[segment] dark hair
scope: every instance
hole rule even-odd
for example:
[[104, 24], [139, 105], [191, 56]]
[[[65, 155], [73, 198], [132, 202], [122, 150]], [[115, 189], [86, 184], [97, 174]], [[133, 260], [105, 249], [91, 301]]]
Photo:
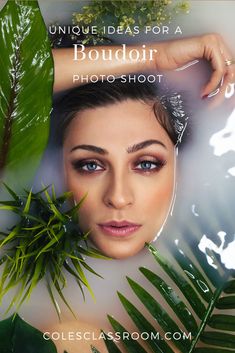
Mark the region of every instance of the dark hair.
[[90, 83], [73, 89], [66, 93], [56, 104], [56, 109], [57, 141], [62, 145], [66, 130], [66, 129], [76, 114], [87, 109], [106, 106], [127, 100], [127, 99], [138, 100], [143, 102], [152, 106], [157, 120], [165, 130], [174, 144], [176, 144], [180, 141], [186, 125], [187, 118], [183, 108], [181, 96], [179, 93], [168, 93], [162, 94], [159, 87], [154, 84], [146, 82], [142, 83], [138, 82], [127, 82], [123, 83], [121, 79], [117, 79], [113, 82], [99, 81], [96, 83]]

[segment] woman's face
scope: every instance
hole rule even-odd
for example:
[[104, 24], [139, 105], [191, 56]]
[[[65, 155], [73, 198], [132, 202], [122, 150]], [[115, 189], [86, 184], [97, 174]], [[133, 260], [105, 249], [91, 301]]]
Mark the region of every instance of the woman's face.
[[170, 208], [174, 191], [175, 155], [174, 146], [167, 133], [158, 122], [151, 107], [139, 101], [129, 99], [120, 103], [111, 104], [107, 106], [88, 109], [78, 113], [67, 128], [63, 150], [65, 179], [69, 190], [73, 192], [74, 198], [77, 202], [85, 195], [87, 195], [79, 211], [79, 222], [81, 229], [85, 232], [90, 231], [90, 238], [93, 242], [105, 255], [115, 258], [124, 258], [134, 255], [142, 249], [146, 242], [150, 242], [160, 230], [165, 220]]

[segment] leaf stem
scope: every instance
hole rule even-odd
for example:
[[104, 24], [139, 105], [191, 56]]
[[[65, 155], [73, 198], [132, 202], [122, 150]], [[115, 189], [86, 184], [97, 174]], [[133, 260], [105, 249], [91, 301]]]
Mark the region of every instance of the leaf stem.
[[195, 348], [197, 343], [209, 320], [216, 304], [217, 300], [220, 296], [224, 288], [225, 283], [228, 278], [229, 278], [229, 274], [225, 274], [225, 275], [223, 279], [223, 284], [218, 288], [216, 290], [207, 308], [205, 317], [204, 318], [201, 322], [198, 332], [194, 339], [193, 338], [192, 343], [190, 349], [188, 353], [193, 353], [194, 349]]
[[12, 132], [13, 117], [12, 115], [15, 107], [14, 103], [16, 96], [16, 89], [18, 81], [17, 76], [18, 71], [19, 67], [19, 53], [18, 42], [16, 46], [17, 48], [17, 50], [16, 50], [13, 64], [14, 70], [12, 73], [11, 92], [10, 98], [6, 115], [5, 116], [4, 130], [1, 149], [0, 152], [0, 174], [2, 174], [5, 166], [9, 149], [10, 141], [11, 136]]

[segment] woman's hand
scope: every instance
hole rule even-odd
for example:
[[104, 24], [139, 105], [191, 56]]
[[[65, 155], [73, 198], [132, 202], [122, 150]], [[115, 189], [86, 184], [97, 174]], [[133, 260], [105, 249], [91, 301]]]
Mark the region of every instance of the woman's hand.
[[163, 42], [156, 44], [157, 52], [154, 64], [157, 70], [170, 70], [179, 68], [197, 59], [207, 59], [211, 64], [213, 72], [209, 81], [203, 89], [201, 93], [202, 98], [215, 94], [216, 89], [221, 97], [225, 95], [226, 89], [232, 89], [231, 85], [235, 85], [235, 63], [232, 53], [225, 43], [222, 37], [217, 34], [208, 34], [184, 39]]

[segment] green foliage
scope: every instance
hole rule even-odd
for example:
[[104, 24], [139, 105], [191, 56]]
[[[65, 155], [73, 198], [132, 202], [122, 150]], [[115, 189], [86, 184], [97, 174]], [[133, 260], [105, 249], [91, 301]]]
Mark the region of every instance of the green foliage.
[[[233, 334], [235, 330], [235, 316], [226, 314], [224, 310], [235, 308], [235, 292], [234, 279], [230, 278], [235, 275], [227, 271], [221, 266], [220, 270], [223, 274], [223, 279], [215, 287], [212, 280], [206, 278], [206, 274], [203, 269], [196, 265], [179, 249], [175, 256], [179, 266], [178, 270], [163, 257], [152, 245], [148, 245], [150, 251], [159, 265], [178, 287], [178, 291], [174, 290], [169, 284], [155, 273], [148, 269], [143, 267], [139, 269], [144, 276], [156, 289], [155, 297], [139, 284], [130, 278], [127, 279], [131, 288], [141, 302], [159, 326], [156, 329], [141, 312], [124, 296], [120, 293], [118, 293], [121, 302], [126, 311], [140, 333], [148, 334], [148, 338], [145, 341], [152, 352], [160, 353], [173, 353], [177, 348], [177, 352], [186, 353], [224, 353], [235, 352], [235, 335]], [[122, 339], [127, 353], [136, 352], [146, 353], [146, 350], [142, 347], [137, 342], [130, 339]], [[114, 330], [120, 333], [128, 331], [116, 320], [113, 317], [107, 316]], [[182, 332], [182, 338], [172, 336], [171, 345], [164, 339], [164, 332], [173, 334]], [[105, 340], [106, 345], [109, 353], [114, 353], [114, 347], [120, 352], [114, 342], [110, 343], [109, 341]], [[167, 309], [158, 303], [159, 294], [162, 296], [167, 304]], [[170, 314], [170, 310], [174, 312], [175, 318]], [[190, 333], [191, 339], [186, 339]], [[159, 329], [163, 334], [159, 335]], [[221, 314], [218, 309], [223, 310]], [[205, 347], [200, 347], [204, 343]], [[217, 309], [216, 313], [213, 311]]]
[[91, 346], [91, 352], [94, 353], [101, 353], [93, 346]]
[[51, 340], [45, 340], [42, 333], [28, 324], [17, 315], [14, 315], [5, 320], [0, 322], [0, 352], [3, 353], [58, 353], [54, 344]]
[[4, 267], [1, 278], [0, 285], [0, 300], [4, 297], [12, 287], [18, 286], [18, 289], [9, 306], [8, 311], [14, 304], [17, 310], [26, 299], [30, 297], [32, 291], [43, 278], [46, 278], [48, 291], [58, 315], [60, 311], [54, 295], [54, 290], [58, 293], [62, 300], [73, 313], [72, 310], [63, 294], [63, 288], [66, 287], [66, 279], [63, 270], [72, 276], [77, 283], [83, 295], [83, 285], [87, 288], [94, 298], [94, 295], [90, 287], [83, 270], [84, 268], [94, 274], [99, 276], [94, 270], [87, 265], [84, 259], [84, 255], [97, 258], [106, 258], [95, 249], [89, 248], [86, 243], [87, 234], [83, 234], [78, 230], [77, 219], [77, 213], [82, 201], [75, 206], [67, 210], [63, 210], [63, 204], [71, 197], [71, 193], [65, 193], [57, 198], [53, 186], [51, 189], [52, 197], [46, 188], [34, 194], [32, 191], [25, 191], [25, 195], [19, 196], [15, 192], [5, 185], [13, 200], [9, 201], [0, 201], [0, 209], [18, 215], [18, 220], [14, 226], [7, 232], [0, 231], [0, 249], [4, 248], [0, 259], [0, 264]]
[[149, 25], [156, 25], [160, 26], [165, 23], [169, 23], [176, 14], [180, 12], [187, 13], [189, 10], [189, 1], [174, 1], [168, 0], [132, 0], [128, 1], [124, 0], [102, 1], [98, 0], [93, 0], [90, 4], [83, 6], [82, 11], [73, 15], [73, 23], [76, 25], [83, 26], [86, 28], [89, 26], [97, 26], [98, 37], [87, 36], [87, 37], [83, 44], [90, 43], [96, 44], [102, 42], [103, 38], [105, 35], [103, 28], [108, 25], [118, 28], [130, 35], [133, 35], [133, 27], [138, 26], [140, 30]]
[[38, 5], [36, 1], [14, 0], [16, 1], [8, 1], [0, 13], [0, 46], [1, 50], [0, 57], [0, 170], [1, 178], [14, 188], [27, 186], [30, 182], [39, 163], [47, 142], [49, 130], [49, 116], [51, 108], [51, 102], [53, 75], [53, 64], [50, 52], [50, 45], [48, 40], [47, 33]]

